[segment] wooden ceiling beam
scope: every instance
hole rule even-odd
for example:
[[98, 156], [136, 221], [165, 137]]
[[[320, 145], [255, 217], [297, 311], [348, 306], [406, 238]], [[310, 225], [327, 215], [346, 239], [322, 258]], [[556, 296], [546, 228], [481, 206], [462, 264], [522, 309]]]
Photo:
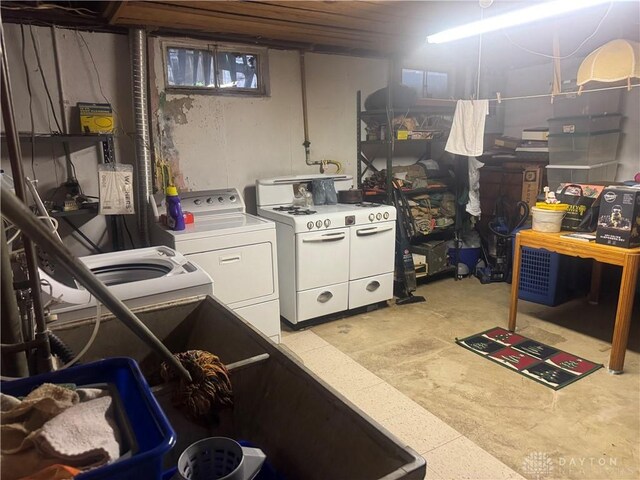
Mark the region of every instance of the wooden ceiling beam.
[[263, 2], [217, 2], [183, 1], [179, 2], [171, 1], [153, 2], [167, 5], [187, 7], [214, 13], [230, 14], [249, 18], [275, 20], [290, 23], [297, 26], [303, 26], [308, 25], [333, 28], [335, 27], [364, 32], [382, 32], [395, 35], [398, 31], [398, 26], [387, 19], [382, 18], [374, 20], [364, 19], [354, 15], [348, 16], [337, 13], [312, 11], [299, 8], [295, 5], [302, 2], [292, 2], [288, 5], [279, 6]]
[[377, 32], [364, 33], [337, 27], [325, 27], [310, 25], [298, 26], [285, 21], [238, 16], [167, 4], [151, 2], [129, 2], [116, 23], [123, 25], [149, 25], [161, 27], [196, 29], [203, 32], [220, 33], [242, 33], [253, 38], [266, 37], [278, 40], [288, 40], [316, 44], [322, 44], [378, 51], [394, 51], [398, 37], [394, 35]]
[[385, 55], [416, 48], [423, 43], [428, 27], [436, 18], [427, 12], [441, 12], [440, 2], [386, 1], [232, 1], [205, 1], [154, 0], [139, 1], [111, 2], [105, 13], [111, 24], [124, 26], [141, 25], [174, 30], [178, 29], [209, 34], [231, 34], [246, 37], [250, 42], [266, 39], [350, 50], [368, 51], [376, 55]]

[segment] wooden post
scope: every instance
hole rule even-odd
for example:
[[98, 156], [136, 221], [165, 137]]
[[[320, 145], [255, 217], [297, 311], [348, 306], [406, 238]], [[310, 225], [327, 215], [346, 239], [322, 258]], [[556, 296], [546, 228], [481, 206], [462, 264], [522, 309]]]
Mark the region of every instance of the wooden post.
[[511, 297], [510, 302], [508, 331], [515, 331], [516, 325], [517, 308], [519, 288], [521, 254], [520, 235], [519, 233], [515, 235], [514, 256], [512, 274]]
[[627, 345], [636, 286], [640, 264], [640, 256], [636, 255], [626, 255], [623, 268], [617, 310], [616, 314], [609, 366], [610, 373], [618, 374], [622, 373]]

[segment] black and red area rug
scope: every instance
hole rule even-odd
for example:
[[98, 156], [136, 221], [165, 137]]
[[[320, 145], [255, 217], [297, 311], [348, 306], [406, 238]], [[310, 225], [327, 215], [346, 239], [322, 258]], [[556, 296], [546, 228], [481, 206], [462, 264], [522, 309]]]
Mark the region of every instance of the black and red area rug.
[[462, 339], [456, 339], [456, 343], [473, 352], [519, 373], [553, 389], [558, 390], [594, 372], [603, 366], [539, 342], [511, 332], [503, 328], [497, 327]]

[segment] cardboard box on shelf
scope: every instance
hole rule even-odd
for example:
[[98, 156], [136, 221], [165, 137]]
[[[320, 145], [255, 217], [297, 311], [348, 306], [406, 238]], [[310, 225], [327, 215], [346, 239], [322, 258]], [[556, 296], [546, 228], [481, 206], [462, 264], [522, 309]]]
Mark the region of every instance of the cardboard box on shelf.
[[400, 129], [398, 130], [397, 131], [397, 140], [408, 140], [409, 138], [409, 131], [407, 130]]
[[77, 105], [80, 115], [80, 122], [82, 133], [87, 134], [104, 134], [113, 132], [114, 126], [112, 108], [110, 104], [86, 103], [78, 102]]
[[499, 136], [494, 139], [494, 145], [498, 147], [507, 149], [514, 150], [521, 144], [521, 140], [516, 138], [505, 136]]
[[542, 190], [542, 169], [540, 165], [526, 165], [523, 172], [522, 193], [521, 200], [526, 202], [530, 208], [535, 206], [537, 196]]
[[522, 141], [547, 141], [549, 132], [549, 127], [536, 127], [534, 128], [529, 128], [523, 129], [522, 136]]
[[620, 186], [609, 186], [603, 190], [600, 202], [600, 209], [596, 234], [596, 243], [629, 248], [640, 246], [640, 188]]

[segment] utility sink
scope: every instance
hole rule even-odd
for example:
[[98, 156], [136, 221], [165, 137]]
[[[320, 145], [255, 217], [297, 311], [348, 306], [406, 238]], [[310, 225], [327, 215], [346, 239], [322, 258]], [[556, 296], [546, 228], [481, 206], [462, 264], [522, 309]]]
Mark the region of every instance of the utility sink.
[[[212, 352], [231, 368], [230, 375], [234, 392], [234, 409], [222, 413], [219, 425], [195, 425], [171, 406], [170, 392], [159, 389], [156, 396], [177, 433], [177, 444], [164, 460], [167, 467], [175, 466], [182, 451], [193, 442], [211, 436], [225, 436], [250, 442], [264, 451], [271, 466], [287, 480], [424, 479], [426, 471], [426, 461], [303, 366], [300, 362], [214, 298], [206, 297], [136, 312], [142, 321], [174, 352], [196, 349]], [[111, 316], [104, 316], [96, 340], [83, 359], [87, 361], [116, 356], [129, 356], [137, 361], [152, 386], [155, 382], [160, 359], [122, 324]], [[75, 351], [79, 351], [90, 336], [94, 323], [85, 320], [50, 326], [53, 331]]]

